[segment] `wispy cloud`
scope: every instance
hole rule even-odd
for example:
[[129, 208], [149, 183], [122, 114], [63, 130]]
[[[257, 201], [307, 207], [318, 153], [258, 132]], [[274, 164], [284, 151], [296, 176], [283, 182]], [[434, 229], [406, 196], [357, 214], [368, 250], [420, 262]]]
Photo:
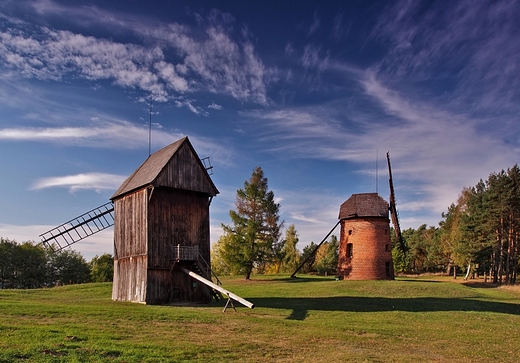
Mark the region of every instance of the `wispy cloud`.
[[32, 185], [31, 189], [35, 190], [59, 187], [66, 188], [73, 192], [80, 190], [93, 190], [97, 191], [108, 190], [116, 190], [126, 178], [126, 176], [100, 173], [84, 173], [82, 174], [43, 178], [38, 180]]
[[359, 150], [345, 148], [344, 141], [353, 139], [356, 135], [348, 131], [337, 118], [333, 116], [336, 110], [323, 106], [319, 107], [288, 108], [281, 110], [256, 112], [243, 112], [241, 115], [260, 120], [261, 129], [259, 133], [261, 142], [269, 141], [271, 146], [268, 150], [289, 152], [296, 156], [308, 158], [333, 160], [358, 159]]
[[308, 34], [311, 35], [320, 29], [321, 23], [319, 16], [317, 12], [315, 12], [314, 15], [313, 21], [310, 27], [309, 26], [309, 30]]
[[[143, 141], [148, 139], [148, 128], [143, 126], [137, 126], [126, 121], [97, 122], [88, 127], [66, 127], [44, 128], [10, 128], [0, 129], [0, 140], [23, 141], [33, 141], [57, 143], [73, 146], [83, 146], [101, 148], [124, 149], [133, 149], [142, 147]], [[233, 146], [228, 143], [225, 147], [210, 138], [194, 135], [189, 137], [202, 157], [211, 156], [214, 163], [219, 165], [226, 166], [232, 165], [234, 157]], [[163, 147], [185, 136], [184, 134], [170, 132], [155, 126], [151, 137], [156, 148]]]
[[[402, 207], [412, 211], [429, 208], [440, 213], [456, 200], [458, 194], [464, 186], [474, 185], [480, 178], [485, 178], [488, 173], [513, 165], [515, 161], [504, 141], [479, 130], [479, 123], [463, 114], [452, 113], [424, 100], [410, 100], [383, 84], [371, 70], [362, 75], [355, 75], [365, 94], [356, 97], [368, 97], [372, 106], [366, 110], [369, 114], [365, 115], [358, 108], [358, 115], [350, 115], [349, 122], [339, 121], [338, 116], [343, 108], [336, 103], [317, 107], [305, 107], [266, 112], [248, 113], [249, 117], [261, 119], [264, 132], [264, 139], [268, 139], [273, 146], [272, 150], [288, 152], [295, 157], [329, 160], [344, 160], [356, 163], [362, 171], [367, 163], [373, 164], [373, 152], [377, 149], [391, 152], [395, 170], [395, 174], [399, 176]], [[420, 205], [410, 203], [419, 195], [424, 202]], [[378, 122], [378, 118], [374, 112], [385, 117], [385, 124]]]
[[320, 57], [321, 49], [319, 46], [311, 45], [313, 44], [309, 44], [305, 46], [301, 61], [304, 68], [315, 68], [320, 71], [327, 67], [328, 60], [328, 56]]
[[[159, 101], [166, 101], [168, 94], [166, 88], [171, 88], [179, 93], [187, 90], [187, 82], [180, 77], [175, 78], [171, 73], [165, 70], [163, 52], [159, 49], [147, 49], [142, 46], [116, 43], [111, 41], [73, 33], [68, 31], [55, 31], [48, 28], [37, 29], [32, 33], [26, 30], [10, 28], [0, 33], [0, 52], [2, 61], [9, 66], [17, 69], [25, 77], [60, 81], [69, 77], [73, 78], [78, 77], [90, 80], [111, 80], [120, 87], [131, 88], [136, 87], [144, 91], [154, 94], [155, 99]], [[154, 72], [154, 68], [159, 68]]]
[[194, 29], [177, 23], [153, 25], [140, 22], [139, 26], [125, 20], [117, 21], [121, 14], [109, 13], [94, 7], [72, 8], [46, 0], [34, 2], [34, 7], [41, 16], [52, 15], [78, 14], [91, 27], [95, 22], [120, 27], [144, 39], [147, 45], [127, 43], [66, 31], [56, 30], [43, 26], [31, 26], [16, 19], [2, 17], [0, 36], [0, 60], [9, 67], [16, 69], [25, 77], [59, 81], [76, 78], [91, 80], [110, 80], [120, 87], [132, 89], [136, 88], [154, 95], [154, 100], [164, 102], [176, 95], [199, 90], [225, 94], [237, 99], [263, 104], [267, 103], [266, 84], [270, 78], [270, 72], [256, 54], [253, 44], [247, 39], [235, 42], [224, 25], [230, 18], [216, 11], [201, 25], [202, 29]]
[[209, 113], [200, 107], [193, 104], [194, 100], [184, 99], [182, 100], [175, 100], [174, 104], [175, 104], [176, 107], [181, 108], [185, 107], [191, 112], [197, 115], [207, 116], [210, 114]]
[[[118, 120], [120, 121], [100, 122], [94, 122], [90, 125], [85, 127], [50, 127], [46, 128], [38, 127], [8, 128], [0, 129], [0, 140], [54, 142], [68, 145], [110, 148], [136, 148], [136, 145], [140, 145], [143, 140], [147, 139], [148, 130], [144, 127], [137, 126], [126, 121]], [[161, 134], [165, 131], [158, 130], [155, 134]]]
[[520, 62], [520, 39], [517, 35], [520, 30], [520, 25], [517, 20], [520, 14], [517, 1], [477, 2], [465, 0], [448, 4], [401, 1], [389, 5], [380, 18], [377, 27], [372, 31], [375, 38], [383, 40], [388, 47], [388, 52], [379, 65], [379, 77], [384, 77], [388, 81], [401, 81], [432, 83], [443, 81], [444, 86], [434, 92], [429, 88], [429, 97], [442, 98], [453, 107], [465, 107], [473, 112], [498, 114], [519, 110], [519, 96], [520, 74], [517, 67]]

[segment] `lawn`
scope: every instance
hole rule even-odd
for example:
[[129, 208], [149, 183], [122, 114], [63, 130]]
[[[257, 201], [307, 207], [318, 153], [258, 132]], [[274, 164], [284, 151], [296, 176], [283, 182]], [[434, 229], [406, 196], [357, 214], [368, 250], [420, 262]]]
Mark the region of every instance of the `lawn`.
[[221, 277], [224, 287], [255, 304], [253, 311], [235, 302], [236, 310], [230, 309], [223, 313], [224, 301], [198, 306], [151, 306], [111, 301], [111, 284], [88, 284], [36, 290], [0, 290], [0, 362], [332, 362], [520, 362], [520, 290], [513, 288], [496, 288], [480, 283], [465, 284], [441, 277], [401, 278], [394, 281], [336, 281], [332, 278], [301, 276], [295, 279], [277, 275], [273, 276], [254, 276], [250, 282], [238, 277]]

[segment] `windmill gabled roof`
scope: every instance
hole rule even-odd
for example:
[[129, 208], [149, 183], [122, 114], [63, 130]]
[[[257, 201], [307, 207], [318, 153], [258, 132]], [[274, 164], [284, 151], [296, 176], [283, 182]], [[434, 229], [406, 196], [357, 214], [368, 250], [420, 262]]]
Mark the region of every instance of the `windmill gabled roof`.
[[360, 217], [384, 217], [388, 218], [389, 207], [387, 202], [380, 196], [376, 193], [364, 193], [360, 194], [354, 194], [340, 206], [339, 219], [344, 219]]
[[[121, 185], [110, 199], [113, 200], [123, 195], [150, 185], [155, 187], [160, 186], [165, 186], [201, 192], [205, 192], [213, 196], [219, 193], [208, 174], [204, 166], [195, 151], [188, 138], [184, 137], [150, 155]], [[190, 165], [190, 170], [189, 175], [181, 176], [178, 175], [174, 178], [169, 177], [168, 171], [171, 173], [184, 173], [188, 168], [172, 165], [169, 171], [169, 164], [174, 163], [179, 163], [179, 158], [174, 158], [180, 150], [187, 151], [189, 155], [189, 160], [184, 159], [184, 162], [189, 162], [197, 165]], [[192, 178], [197, 178], [196, 186], [185, 185], [187, 183], [177, 182], [180, 180]], [[171, 182], [172, 178], [176, 180], [175, 182]]]

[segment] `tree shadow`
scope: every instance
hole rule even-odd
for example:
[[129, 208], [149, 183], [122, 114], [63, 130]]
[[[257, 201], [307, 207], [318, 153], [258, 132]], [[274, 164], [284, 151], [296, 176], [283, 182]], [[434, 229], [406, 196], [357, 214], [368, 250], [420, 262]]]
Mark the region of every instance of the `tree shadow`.
[[473, 281], [468, 281], [460, 283], [463, 285], [472, 288], [497, 288], [501, 285], [490, 283], [492, 282]]
[[291, 277], [283, 278], [275, 281], [281, 281], [290, 283], [311, 282], [321, 282], [326, 281], [331, 282], [329, 281], [334, 281], [334, 277], [316, 276], [312, 277]]
[[406, 279], [401, 279], [398, 281], [403, 282], [407, 282], [422, 283], [420, 282], [427, 283], [443, 283], [443, 281], [434, 280], [422, 279], [418, 279], [408, 278]]
[[286, 318], [293, 320], [305, 320], [311, 310], [325, 311], [368, 312], [403, 311], [412, 312], [463, 311], [484, 312], [492, 312], [505, 314], [520, 315], [520, 304], [493, 302], [472, 299], [458, 298], [441, 298], [429, 297], [407, 298], [363, 297], [331, 297], [309, 298], [297, 298], [268, 297], [264, 298], [256, 298], [248, 299], [258, 307], [286, 309], [292, 309], [291, 314]]

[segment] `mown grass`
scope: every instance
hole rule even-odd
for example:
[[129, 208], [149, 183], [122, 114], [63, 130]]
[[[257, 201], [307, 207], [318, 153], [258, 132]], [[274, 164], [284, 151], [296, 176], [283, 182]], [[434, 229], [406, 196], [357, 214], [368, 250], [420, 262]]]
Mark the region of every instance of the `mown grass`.
[[363, 362], [520, 362], [520, 290], [464, 285], [445, 278], [402, 278], [395, 281], [336, 281], [330, 278], [302, 277], [291, 279], [287, 276], [255, 276], [251, 282], [238, 277], [221, 278], [225, 288], [253, 302], [256, 307], [252, 310], [235, 303], [237, 312], [232, 309], [222, 312], [224, 301], [201, 306], [149, 306], [111, 301], [111, 284], [89, 284], [37, 290], [0, 290], [0, 362], [267, 362], [333, 362], [340, 361]]

